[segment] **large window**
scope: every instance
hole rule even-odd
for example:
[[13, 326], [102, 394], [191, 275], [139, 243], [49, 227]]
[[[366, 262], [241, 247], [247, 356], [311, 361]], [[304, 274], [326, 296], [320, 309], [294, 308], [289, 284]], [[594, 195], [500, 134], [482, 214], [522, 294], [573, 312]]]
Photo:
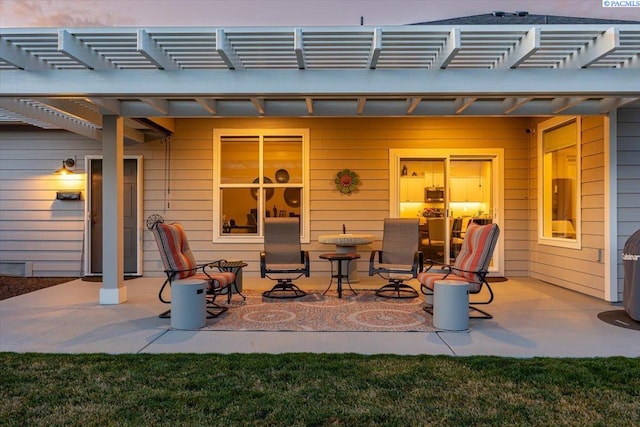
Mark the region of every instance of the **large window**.
[[308, 236], [307, 159], [307, 148], [308, 132], [304, 130], [246, 130], [224, 129], [214, 131], [214, 239], [225, 241], [261, 241], [264, 221], [265, 217], [282, 216], [300, 218], [301, 237]]
[[559, 246], [576, 248], [580, 248], [580, 122], [578, 118], [555, 118], [540, 124], [539, 129], [539, 239], [541, 243]]

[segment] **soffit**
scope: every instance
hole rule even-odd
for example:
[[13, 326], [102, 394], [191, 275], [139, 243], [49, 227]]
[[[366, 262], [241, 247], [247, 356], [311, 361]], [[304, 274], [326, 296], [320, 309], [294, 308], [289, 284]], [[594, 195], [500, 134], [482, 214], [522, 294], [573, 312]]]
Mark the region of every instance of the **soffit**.
[[87, 128], [92, 136], [99, 135], [102, 114], [116, 114], [131, 118], [160, 117], [316, 116], [321, 117], [367, 116], [418, 116], [422, 115], [527, 116], [565, 114], [605, 114], [640, 98], [640, 25], [592, 25], [420, 26], [359, 27], [141, 28], [76, 28], [0, 29], [0, 121], [21, 121], [38, 126], [64, 127], [68, 122], [76, 132]]

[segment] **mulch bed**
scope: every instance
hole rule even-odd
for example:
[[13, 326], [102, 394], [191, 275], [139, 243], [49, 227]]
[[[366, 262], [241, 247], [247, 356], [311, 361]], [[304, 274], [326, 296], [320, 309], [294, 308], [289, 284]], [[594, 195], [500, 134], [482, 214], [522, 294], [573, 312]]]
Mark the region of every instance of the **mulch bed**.
[[71, 281], [77, 279], [77, 277], [27, 277], [5, 276], [0, 276], [0, 300], [3, 300], [42, 289]]

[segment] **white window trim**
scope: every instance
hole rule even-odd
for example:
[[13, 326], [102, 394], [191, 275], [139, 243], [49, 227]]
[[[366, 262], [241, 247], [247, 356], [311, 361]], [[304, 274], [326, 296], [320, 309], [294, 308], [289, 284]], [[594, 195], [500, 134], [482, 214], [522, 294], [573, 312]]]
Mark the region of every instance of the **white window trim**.
[[[582, 130], [580, 117], [576, 116], [558, 116], [538, 124], [537, 129], [537, 153], [538, 157], [537, 174], [538, 185], [537, 194], [538, 199], [537, 208], [537, 213], [538, 243], [542, 245], [575, 249], [581, 249], [581, 198], [582, 182], [581, 177], [582, 163], [581, 150], [582, 140], [581, 136]], [[576, 194], [576, 222], [575, 226], [576, 238], [571, 239], [560, 237], [548, 237], [544, 236], [543, 210], [544, 210], [543, 177], [543, 132], [551, 128], [556, 128], [572, 121], [576, 121], [576, 133], [577, 149], [576, 158], [578, 163], [576, 166], [577, 177]]]
[[[275, 129], [256, 129], [214, 129], [213, 134], [213, 210], [212, 214], [213, 232], [213, 243], [264, 243], [264, 235], [224, 235], [220, 233], [221, 227], [220, 202], [220, 181], [219, 172], [221, 168], [221, 150], [220, 141], [221, 137], [230, 136], [255, 135], [261, 138], [265, 136], [290, 135], [299, 135], [302, 139], [302, 158], [303, 170], [301, 195], [302, 199], [301, 213], [302, 217], [301, 243], [310, 243], [310, 219], [309, 158], [309, 130], [293, 128]], [[264, 230], [263, 216], [258, 216], [259, 230]], [[262, 155], [260, 155], [259, 176], [263, 176], [262, 169]], [[258, 212], [265, 212], [265, 206], [258, 206]], [[278, 187], [278, 183], [274, 183], [274, 187]]]

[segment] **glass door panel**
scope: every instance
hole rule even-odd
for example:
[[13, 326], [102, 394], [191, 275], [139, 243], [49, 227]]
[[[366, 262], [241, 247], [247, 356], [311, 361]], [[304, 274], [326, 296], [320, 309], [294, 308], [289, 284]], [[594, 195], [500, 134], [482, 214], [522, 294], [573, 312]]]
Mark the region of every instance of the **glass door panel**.
[[438, 263], [446, 263], [447, 245], [446, 232], [448, 220], [446, 216], [446, 198], [445, 159], [431, 158], [400, 158], [399, 197], [399, 218], [420, 218], [420, 249], [423, 253], [425, 259], [431, 259]]
[[462, 241], [469, 223], [487, 224], [492, 222], [493, 202], [493, 193], [492, 184], [493, 180], [492, 159], [450, 159], [450, 178], [449, 213], [452, 226], [450, 232], [450, 261], [454, 261], [461, 248]]

